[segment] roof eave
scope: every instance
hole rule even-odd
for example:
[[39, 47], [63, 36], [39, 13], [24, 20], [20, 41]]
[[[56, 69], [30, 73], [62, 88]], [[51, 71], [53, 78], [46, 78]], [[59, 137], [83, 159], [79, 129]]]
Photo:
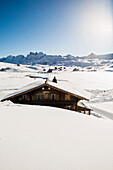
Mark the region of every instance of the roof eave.
[[89, 101], [90, 100], [86, 98], [72, 93], [65, 90], [59, 88], [51, 85], [47, 82], [43, 83], [43, 84], [36, 87], [30, 89], [23, 92], [21, 92], [10, 97], [3, 98], [1, 101], [2, 102], [6, 100], [9, 100], [13, 98], [28, 92], [32, 92], [31, 91], [41, 87], [45, 85], [47, 85], [51, 87], [59, 90], [65, 92], [63, 93], [68, 93], [73, 96], [77, 97], [81, 100], [85, 100]]

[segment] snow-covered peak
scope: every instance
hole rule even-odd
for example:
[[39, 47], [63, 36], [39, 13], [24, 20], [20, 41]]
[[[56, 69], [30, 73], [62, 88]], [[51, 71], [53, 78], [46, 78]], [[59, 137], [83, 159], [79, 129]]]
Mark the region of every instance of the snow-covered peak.
[[94, 54], [93, 52], [88, 55], [89, 56], [95, 56], [97, 54]]
[[70, 55], [72, 54], [65, 55], [67, 56], [57, 55], [49, 55], [45, 54], [42, 52], [30, 52], [27, 56], [21, 55], [13, 56], [11, 55], [5, 58], [1, 58], [0, 61], [1, 62], [17, 64], [34, 65], [40, 64], [43, 65], [63, 66], [73, 66], [85, 68], [91, 67], [97, 69], [101, 67], [101, 68], [107, 66], [107, 67], [113, 64], [113, 54], [99, 55], [95, 55], [97, 54], [91, 53], [90, 55], [82, 57], [74, 56]]

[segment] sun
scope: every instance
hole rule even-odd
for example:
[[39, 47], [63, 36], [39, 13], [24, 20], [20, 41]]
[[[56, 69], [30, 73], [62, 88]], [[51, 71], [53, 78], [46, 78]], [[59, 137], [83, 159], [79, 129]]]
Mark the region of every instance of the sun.
[[100, 16], [96, 15], [92, 18], [89, 18], [89, 25], [88, 23], [89, 27], [88, 30], [90, 34], [91, 35], [96, 38], [99, 38], [103, 40], [105, 39], [105, 40], [111, 36], [112, 36], [112, 21], [110, 16], [106, 13], [104, 13], [104, 14]]
[[87, 47], [95, 48], [95, 49], [99, 48], [103, 48], [103, 50], [105, 46], [110, 46], [112, 44], [113, 34], [113, 20], [111, 12], [111, 7], [109, 5], [105, 4], [103, 6], [100, 4], [101, 5], [96, 4], [96, 2], [95, 0], [95, 4], [87, 4], [84, 8], [81, 15], [81, 22], [82, 34], [84, 41], [85, 42]]

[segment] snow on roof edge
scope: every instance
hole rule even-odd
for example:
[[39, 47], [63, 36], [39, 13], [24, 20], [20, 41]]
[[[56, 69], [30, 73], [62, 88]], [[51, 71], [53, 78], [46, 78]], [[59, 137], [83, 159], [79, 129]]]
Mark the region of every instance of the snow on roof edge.
[[83, 95], [78, 91], [72, 88], [69, 89], [69, 87], [67, 88], [64, 87], [66, 86], [62, 86], [58, 83], [56, 83], [49, 81], [47, 81], [47, 83], [44, 82], [42, 83], [43, 82], [39, 83], [41, 82], [37, 83], [39, 82], [29, 84], [26, 86], [25, 86], [20, 90], [13, 93], [9, 94], [0, 101], [3, 101], [9, 99], [10, 101], [10, 97], [11, 98], [18, 95], [28, 91], [37, 87], [41, 86], [45, 84], [47, 84], [56, 88], [67, 92], [77, 96], [80, 97], [85, 100], [90, 100], [88, 98]]

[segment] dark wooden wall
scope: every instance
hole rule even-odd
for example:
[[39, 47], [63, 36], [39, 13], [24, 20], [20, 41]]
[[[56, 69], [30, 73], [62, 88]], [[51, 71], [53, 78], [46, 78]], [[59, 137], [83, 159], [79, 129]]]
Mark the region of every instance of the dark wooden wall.
[[[45, 86], [39, 88], [30, 92], [22, 94], [25, 95], [26, 95], [26, 99], [23, 99], [22, 95], [19, 96], [12, 99], [13, 102], [16, 103], [30, 104], [41, 105], [53, 106], [63, 108], [65, 108], [69, 106], [71, 110], [76, 110], [77, 112], [77, 104], [80, 99], [78, 99], [78, 98], [71, 95], [55, 89], [45, 85]], [[55, 94], [56, 95], [56, 99], [52, 100], [51, 97], [52, 94]], [[41, 99], [38, 100], [37, 97], [37, 95], [41, 95]], [[45, 98], [45, 94], [48, 94], [48, 98], [46, 100]]]

